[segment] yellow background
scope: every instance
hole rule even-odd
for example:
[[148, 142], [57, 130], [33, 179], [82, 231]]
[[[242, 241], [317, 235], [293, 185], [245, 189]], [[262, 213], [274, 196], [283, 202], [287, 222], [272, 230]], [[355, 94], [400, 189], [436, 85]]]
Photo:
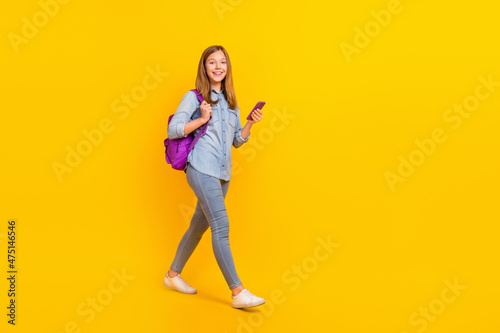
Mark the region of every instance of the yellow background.
[[[500, 88], [493, 92], [455, 130], [442, 118], [449, 108], [474, 95], [481, 76], [500, 82], [498, 4], [484, 0], [470, 2], [415, 0], [402, 0], [387, 24], [377, 31], [372, 11], [388, 10], [388, 1], [357, 1], [353, 2], [233, 0], [209, 1], [68, 1], [16, 52], [8, 37], [10, 33], [21, 34], [24, 16], [30, 21], [42, 9], [36, 0], [2, 3], [0, 12], [1, 130], [1, 267], [6, 276], [6, 221], [16, 218], [18, 231], [17, 326], [7, 325], [7, 282], [3, 273], [0, 285], [2, 332], [345, 332], [499, 332], [498, 221]], [[230, 240], [237, 271], [246, 288], [267, 300], [266, 305], [247, 310], [232, 309], [229, 291], [213, 255], [210, 232], [206, 233], [181, 275], [198, 290], [198, 295], [183, 295], [161, 285], [194, 209], [194, 196], [182, 172], [173, 170], [164, 160], [167, 117], [175, 111], [184, 93], [194, 87], [198, 60], [205, 48], [216, 43], [226, 46], [232, 62], [235, 88], [243, 118], [259, 100], [267, 101], [263, 120], [252, 128], [250, 142], [233, 152], [234, 172], [226, 201], [230, 220]], [[110, 119], [114, 127], [81, 163], [59, 181], [51, 164], [65, 161], [67, 145], [74, 149], [86, 139], [81, 131], [95, 129], [103, 119]], [[384, 173], [397, 173], [400, 156], [407, 158], [418, 149], [414, 141], [429, 139], [437, 127], [448, 137], [392, 192]], [[169, 73], [123, 120], [112, 110], [112, 102], [141, 85], [149, 67]], [[355, 46], [356, 30], [374, 26], [369, 43], [348, 60], [341, 51], [342, 42]], [[96, 296], [107, 302], [91, 320], [77, 311]], [[113, 275], [124, 270], [130, 278], [119, 292], [109, 293], [120, 285]], [[319, 238], [340, 244], [331, 254], [319, 249]], [[453, 294], [446, 281], [467, 288]], [[431, 307], [432, 321], [418, 314]], [[227, 5], [221, 14], [215, 6]], [[293, 273], [296, 267], [309, 275]]]

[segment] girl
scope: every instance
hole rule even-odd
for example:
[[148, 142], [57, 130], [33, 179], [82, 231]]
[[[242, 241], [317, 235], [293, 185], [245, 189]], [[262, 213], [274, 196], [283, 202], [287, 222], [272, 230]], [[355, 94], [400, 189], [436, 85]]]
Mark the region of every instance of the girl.
[[185, 94], [168, 127], [168, 137], [174, 139], [187, 136], [191, 133], [195, 136], [205, 123], [210, 121], [205, 135], [201, 136], [194, 149], [189, 153], [185, 169], [188, 184], [194, 192], [198, 200], [190, 225], [180, 242], [174, 260], [164, 279], [164, 284], [182, 293], [195, 294], [197, 290], [185, 282], [179, 275], [207, 229], [211, 228], [213, 249], [217, 262], [232, 293], [232, 306], [236, 308], [246, 308], [264, 304], [265, 300], [250, 293], [242, 284], [236, 272], [229, 242], [229, 222], [224, 200], [226, 196], [231, 176], [231, 146], [238, 148], [249, 140], [251, 126], [262, 120], [262, 112], [258, 109], [252, 113], [252, 120], [247, 121], [244, 127], [241, 126], [239, 108], [233, 86], [231, 64], [227, 51], [220, 45], [209, 46], [203, 53], [199, 63], [196, 83], [196, 87], [204, 100], [201, 104], [193, 90]]

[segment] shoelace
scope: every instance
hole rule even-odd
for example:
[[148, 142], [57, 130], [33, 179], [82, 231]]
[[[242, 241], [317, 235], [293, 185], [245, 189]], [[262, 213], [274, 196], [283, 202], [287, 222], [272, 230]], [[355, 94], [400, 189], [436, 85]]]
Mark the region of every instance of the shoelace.
[[256, 296], [251, 293], [246, 289], [241, 292], [242, 293], [246, 296], [250, 298], [252, 301]]
[[180, 274], [176, 276], [179, 276], [179, 279], [178, 279], [183, 285], [186, 289], [190, 287], [180, 276]]
[[246, 293], [248, 296], [249, 297], [252, 299], [256, 298], [256, 296], [251, 293], [247, 290]]

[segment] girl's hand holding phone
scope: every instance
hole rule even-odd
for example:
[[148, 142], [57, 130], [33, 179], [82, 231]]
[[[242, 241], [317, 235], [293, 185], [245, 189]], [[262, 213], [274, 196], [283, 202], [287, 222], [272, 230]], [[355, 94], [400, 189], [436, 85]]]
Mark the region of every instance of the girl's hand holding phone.
[[204, 122], [205, 123], [209, 121], [211, 117], [212, 113], [212, 106], [208, 103], [205, 101], [203, 101], [200, 106], [201, 114], [202, 112], [201, 118]]
[[253, 124], [262, 120], [263, 114], [261, 110], [260, 109], [256, 109], [251, 115], [252, 120], [248, 120], [249, 123]]
[[258, 102], [247, 118], [249, 124], [250, 123], [252, 125], [257, 122], [261, 121], [262, 117], [263, 117], [262, 110], [261, 110], [265, 104], [265, 102]]

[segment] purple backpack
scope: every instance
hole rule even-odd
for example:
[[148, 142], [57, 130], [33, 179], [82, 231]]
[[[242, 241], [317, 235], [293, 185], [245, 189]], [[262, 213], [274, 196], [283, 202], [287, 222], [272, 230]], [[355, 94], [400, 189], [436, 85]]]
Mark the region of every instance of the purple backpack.
[[[187, 160], [189, 154], [201, 136], [205, 135], [209, 122], [207, 122], [198, 133], [194, 139], [192, 134], [190, 134], [185, 137], [177, 139], [170, 139], [168, 138], [164, 140], [165, 152], [165, 156], [167, 163], [171, 165], [175, 170], [184, 170]], [[200, 102], [203, 102], [203, 98], [196, 89], [190, 90], [195, 92]], [[175, 115], [171, 114], [168, 120], [168, 124], [170, 124], [171, 119]]]

